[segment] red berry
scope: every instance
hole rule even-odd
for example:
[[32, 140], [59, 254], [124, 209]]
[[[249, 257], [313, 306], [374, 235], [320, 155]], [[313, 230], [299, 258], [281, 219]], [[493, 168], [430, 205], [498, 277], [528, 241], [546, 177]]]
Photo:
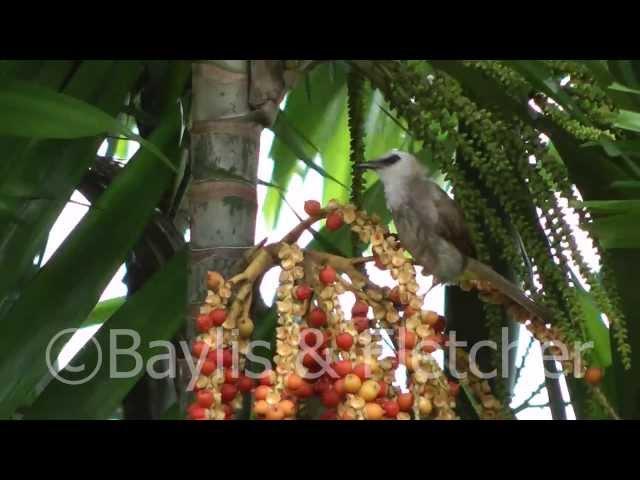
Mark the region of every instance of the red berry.
[[426, 353], [432, 353], [438, 349], [442, 344], [443, 340], [440, 335], [433, 335], [426, 337], [422, 346], [422, 351]]
[[237, 386], [240, 392], [246, 393], [251, 391], [254, 385], [254, 383], [252, 379], [247, 376], [243, 375], [238, 379]]
[[388, 385], [383, 380], [379, 380], [378, 383], [380, 386], [380, 390], [378, 394], [378, 398], [382, 398], [387, 396], [388, 389]]
[[[319, 348], [323, 339], [320, 339], [318, 334], [319, 332], [314, 331], [310, 329], [304, 329], [301, 333], [301, 340], [304, 345], [308, 347], [315, 348]], [[310, 316], [311, 318], [311, 313]]]
[[295, 290], [295, 294], [297, 299], [301, 301], [307, 300], [311, 298], [313, 292], [312, 288], [308, 285], [304, 284], [298, 286]]
[[225, 383], [232, 384], [236, 384], [238, 380], [238, 375], [233, 372], [233, 369], [229, 368], [224, 369]]
[[321, 212], [322, 208], [320, 203], [318, 201], [314, 200], [307, 200], [304, 204], [304, 210], [308, 215], [313, 217], [318, 216]]
[[224, 367], [231, 367], [233, 364], [233, 355], [231, 350], [227, 349], [224, 349], [222, 355], [222, 363]]
[[206, 409], [202, 407], [201, 407], [196, 403], [192, 404], [188, 407], [188, 417], [194, 420], [198, 420], [205, 419], [206, 417]]
[[382, 262], [379, 256], [375, 255], [374, 254], [374, 259], [375, 265], [378, 269], [382, 270], [386, 270], [387, 268]]
[[365, 316], [367, 315], [369, 310], [369, 306], [368, 304], [364, 302], [359, 301], [354, 304], [354, 305], [351, 312], [353, 317], [361, 316]]
[[325, 325], [327, 320], [325, 312], [321, 309], [316, 307], [317, 308], [312, 309], [309, 315], [309, 324], [315, 328], [319, 328]]
[[275, 372], [271, 370], [267, 370], [262, 373], [260, 377], [260, 385], [264, 385], [271, 386], [275, 383]]
[[313, 388], [314, 392], [318, 395], [323, 395], [326, 391], [331, 390], [331, 382], [324, 378], [320, 378], [314, 385]]
[[344, 224], [342, 216], [339, 212], [331, 212], [326, 219], [326, 227], [330, 230], [334, 231], [340, 228]]
[[221, 396], [222, 402], [229, 402], [233, 400], [237, 394], [238, 390], [236, 386], [230, 384], [224, 383], [221, 387]]
[[197, 392], [196, 397], [197, 404], [201, 407], [205, 408], [209, 408], [213, 404], [214, 400], [213, 393], [209, 390], [202, 390]]
[[335, 410], [325, 410], [319, 417], [320, 420], [337, 420], [337, 414]]
[[394, 287], [388, 294], [388, 299], [392, 302], [397, 305], [400, 305], [401, 303], [399, 288], [398, 287]]
[[359, 377], [362, 381], [366, 380], [370, 374], [370, 367], [369, 367], [363, 363], [357, 363], [359, 364], [355, 365], [353, 369], [353, 373]]
[[313, 388], [308, 382], [304, 381], [301, 386], [297, 389], [295, 393], [300, 398], [307, 398], [313, 395]]
[[309, 352], [308, 352], [304, 354], [302, 361], [303, 366], [307, 368], [307, 369], [311, 369], [317, 367], [317, 363], [316, 360], [315, 355]]
[[207, 315], [199, 315], [196, 322], [196, 326], [198, 331], [202, 333], [206, 333], [212, 327], [212, 323], [210, 317]]
[[390, 418], [396, 418], [400, 410], [400, 408], [398, 402], [390, 400], [391, 401], [388, 401], [383, 404], [383, 408], [385, 411], [385, 415]]
[[344, 397], [345, 393], [346, 393], [344, 385], [345, 382], [343, 377], [334, 382], [333, 387], [336, 392], [340, 397]]
[[352, 322], [357, 332], [360, 333], [369, 328], [370, 322], [368, 318], [363, 316], [352, 317]]
[[210, 360], [205, 360], [201, 368], [201, 374], [207, 376], [209, 376], [215, 372], [216, 368], [216, 363]]
[[220, 326], [225, 322], [227, 314], [225, 309], [216, 309], [212, 311], [211, 311], [209, 315], [210, 318], [213, 325], [214, 326]]
[[347, 360], [341, 360], [334, 363], [333, 368], [336, 373], [339, 377], [343, 377], [352, 372], [352, 365], [351, 361]]
[[205, 342], [201, 341], [195, 341], [192, 346], [192, 355], [197, 358], [201, 358], [203, 352], [207, 350], [207, 345]]
[[231, 419], [233, 415], [233, 410], [231, 406], [227, 404], [223, 404], [222, 406], [222, 410], [224, 411], [226, 420]]
[[321, 400], [323, 405], [328, 408], [333, 408], [337, 406], [340, 402], [340, 395], [333, 389], [326, 389], [322, 394], [322, 398]]
[[329, 265], [327, 265], [320, 271], [319, 275], [320, 281], [326, 285], [332, 284], [336, 279], [337, 274], [334, 268]]
[[449, 392], [451, 396], [456, 397], [458, 396], [460, 389], [460, 384], [450, 379], [448, 380], [449, 386]]
[[438, 334], [443, 332], [445, 328], [446, 324], [446, 320], [444, 316], [438, 316], [438, 319], [436, 323], [432, 327], [434, 331]]
[[349, 350], [352, 346], [354, 341], [353, 336], [346, 332], [343, 332], [336, 337], [336, 344], [338, 348], [345, 351]]

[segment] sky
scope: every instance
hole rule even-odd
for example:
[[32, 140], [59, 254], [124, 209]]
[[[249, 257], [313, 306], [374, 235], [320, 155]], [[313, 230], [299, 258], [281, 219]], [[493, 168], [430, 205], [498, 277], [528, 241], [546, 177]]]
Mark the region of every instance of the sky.
[[[86, 213], [88, 202], [79, 192], [75, 192], [50, 232], [49, 239], [43, 260], [43, 265], [51, 256]], [[322, 202], [323, 179], [317, 172], [310, 170], [304, 180], [297, 176], [292, 179], [286, 195], [288, 202], [304, 218], [303, 205], [305, 200], [314, 199]], [[544, 380], [540, 350], [535, 344], [528, 357], [515, 391], [511, 407], [519, 406]], [[284, 203], [276, 229], [271, 230], [265, 223], [262, 215], [258, 214], [255, 237], [256, 242], [267, 237], [270, 242], [278, 240], [298, 223], [297, 215]], [[100, 326], [95, 326], [79, 330], [68, 342], [60, 353], [57, 363], [62, 367], [68, 363], [74, 355]], [[272, 132], [266, 129], [262, 132], [258, 178], [269, 180], [273, 166], [273, 162], [268, 155], [273, 137]], [[126, 271], [123, 264], [102, 294], [101, 301], [126, 295], [127, 289], [122, 280]], [[267, 304], [271, 303], [275, 293], [279, 271], [275, 268], [265, 275], [261, 288], [262, 296]], [[444, 289], [439, 287], [432, 290], [425, 300], [425, 307], [444, 315]], [[576, 230], [577, 243], [584, 249], [587, 262], [597, 267], [597, 258], [584, 233]], [[529, 408], [517, 414], [519, 419], [551, 419], [549, 408]], [[367, 268], [372, 281], [382, 286], [392, 286], [393, 282], [388, 272], [383, 272], [368, 264]], [[526, 329], [521, 328], [518, 350], [518, 359], [516, 364], [520, 365], [521, 357], [529, 342], [530, 334]], [[546, 389], [531, 400], [531, 404], [544, 404], [548, 401]], [[258, 185], [259, 213], [263, 204], [268, 187]], [[430, 287], [430, 279], [419, 274], [420, 293], [424, 292]], [[345, 312], [349, 312], [353, 303], [352, 295], [345, 295], [342, 305]], [[301, 237], [299, 242], [302, 247], [312, 239], [310, 232], [305, 232]], [[563, 378], [561, 383], [565, 400], [569, 399], [566, 383]], [[567, 409], [567, 418], [575, 419], [574, 413], [570, 405]], [[138, 144], [133, 144], [128, 153], [128, 158], [137, 150]], [[442, 364], [442, 352], [435, 358]], [[404, 373], [400, 370], [398, 380], [402, 380]], [[577, 218], [573, 217], [572, 223], [576, 224]], [[382, 355], [389, 354], [388, 348]]]

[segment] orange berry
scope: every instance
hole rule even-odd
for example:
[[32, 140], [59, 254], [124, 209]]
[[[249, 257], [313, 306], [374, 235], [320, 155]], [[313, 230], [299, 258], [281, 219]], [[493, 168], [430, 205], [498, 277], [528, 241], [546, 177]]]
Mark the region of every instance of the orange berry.
[[314, 200], [307, 200], [304, 204], [304, 211], [310, 216], [314, 217], [320, 215], [322, 209], [321, 205], [318, 201]]
[[284, 411], [278, 406], [280, 405], [273, 405], [275, 406], [269, 408], [265, 414], [265, 418], [268, 420], [280, 420], [284, 419], [285, 415]]
[[253, 409], [256, 414], [262, 416], [266, 414], [269, 409], [269, 404], [264, 400], [259, 400], [254, 403], [254, 407]]
[[414, 398], [412, 393], [408, 392], [406, 393], [402, 393], [398, 395], [397, 400], [399, 407], [400, 411], [406, 412], [410, 412], [413, 406], [414, 402]]
[[589, 367], [586, 371], [584, 377], [585, 381], [591, 385], [598, 385], [602, 381], [604, 374], [603, 369], [596, 367]]
[[283, 411], [285, 417], [292, 417], [295, 415], [296, 411], [296, 407], [293, 401], [292, 401], [288, 399], [284, 399], [279, 402], [279, 406], [282, 411]]
[[299, 389], [303, 384], [303, 379], [298, 375], [294, 373], [287, 375], [286, 382], [286, 387], [292, 391], [295, 391]]
[[380, 386], [378, 382], [373, 380], [366, 380], [362, 385], [358, 392], [358, 395], [363, 398], [366, 402], [370, 402], [374, 401], [377, 397], [380, 390]]
[[267, 396], [271, 391], [271, 387], [264, 385], [259, 385], [255, 390], [254, 395], [256, 400], [265, 400]]
[[413, 350], [417, 342], [417, 337], [415, 333], [409, 330], [405, 327], [401, 327], [398, 329], [399, 345], [400, 349]]
[[367, 403], [364, 408], [364, 415], [367, 420], [377, 420], [381, 419], [384, 415], [384, 410], [379, 404], [375, 403]]
[[362, 385], [362, 381], [360, 377], [354, 373], [350, 373], [344, 377], [344, 390], [345, 392], [354, 394], [358, 392]]
[[433, 327], [437, 324], [439, 319], [439, 315], [435, 312], [433, 311], [429, 311], [427, 312], [426, 312], [423, 318], [425, 323], [430, 326]]
[[328, 230], [334, 231], [338, 229], [342, 226], [344, 222], [342, 216], [339, 212], [331, 212], [326, 219], [326, 226]]

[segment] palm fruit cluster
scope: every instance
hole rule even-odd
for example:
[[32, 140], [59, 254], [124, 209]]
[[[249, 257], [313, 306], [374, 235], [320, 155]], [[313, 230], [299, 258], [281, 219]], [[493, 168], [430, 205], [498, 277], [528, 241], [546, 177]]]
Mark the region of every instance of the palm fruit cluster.
[[[195, 384], [196, 400], [189, 408], [188, 415], [194, 419], [231, 419], [242, 406], [242, 394], [251, 394], [251, 409], [255, 419], [284, 420], [297, 418], [309, 409], [313, 399], [322, 405], [321, 419], [354, 420], [458, 419], [455, 402], [463, 383], [480, 407], [480, 418], [508, 418], [508, 411], [492, 392], [489, 384], [473, 375], [465, 352], [458, 350], [456, 356], [461, 372], [469, 374], [459, 383], [447, 377], [433, 356], [434, 352], [447, 346], [444, 317], [424, 307], [424, 295], [420, 294], [414, 264], [400, 243], [376, 217], [347, 204], [330, 201], [324, 210], [318, 202], [307, 202], [305, 209], [313, 221], [324, 215], [328, 230], [336, 230], [346, 225], [363, 242], [371, 245], [372, 257], [346, 258], [322, 252], [301, 249], [295, 242], [279, 242], [255, 251], [245, 271], [226, 281], [216, 272], [209, 272], [208, 294], [195, 323], [199, 333], [191, 352], [200, 364]], [[277, 312], [276, 341], [272, 368], [262, 372], [256, 384], [245, 368], [253, 322], [249, 316], [253, 282], [276, 263], [281, 267], [275, 308]], [[524, 323], [541, 342], [565, 340], [558, 328], [542, 324], [517, 305], [511, 303], [485, 283], [471, 281], [461, 286], [466, 289], [476, 289], [486, 302], [504, 307], [515, 319]], [[376, 268], [387, 270], [397, 285], [388, 289], [377, 286], [357, 267], [367, 261], [374, 261]], [[341, 295], [353, 294], [355, 302], [348, 319], [341, 307]], [[383, 329], [392, 341], [393, 355], [382, 358]], [[401, 387], [394, 386], [399, 365], [406, 367], [408, 382]], [[589, 382], [599, 375], [592, 369], [585, 372]]]
[[194, 388], [195, 400], [188, 408], [189, 417], [196, 420], [207, 419], [220, 420], [233, 418], [242, 405], [242, 393], [250, 391], [253, 387], [253, 380], [240, 373], [244, 368], [249, 339], [253, 330], [253, 323], [249, 316], [250, 298], [245, 287], [239, 292], [229, 308], [233, 285], [216, 272], [209, 272], [207, 282], [208, 294], [196, 320], [196, 328], [198, 335], [192, 345], [191, 351], [198, 373]]

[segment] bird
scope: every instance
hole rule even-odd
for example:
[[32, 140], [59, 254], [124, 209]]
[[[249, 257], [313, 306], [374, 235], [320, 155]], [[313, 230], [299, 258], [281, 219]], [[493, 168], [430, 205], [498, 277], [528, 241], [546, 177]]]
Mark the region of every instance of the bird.
[[551, 315], [543, 306], [526, 296], [521, 289], [487, 265], [477, 260], [476, 249], [461, 207], [435, 182], [428, 175], [427, 170], [413, 154], [398, 150], [392, 150], [381, 157], [373, 160], [356, 164], [357, 169], [375, 171], [382, 182], [386, 203], [398, 232], [398, 239], [407, 251], [412, 255], [415, 264], [423, 267], [423, 274], [433, 276], [435, 284], [458, 284], [462, 279], [486, 281], [494, 288], [542, 320], [549, 321]]

